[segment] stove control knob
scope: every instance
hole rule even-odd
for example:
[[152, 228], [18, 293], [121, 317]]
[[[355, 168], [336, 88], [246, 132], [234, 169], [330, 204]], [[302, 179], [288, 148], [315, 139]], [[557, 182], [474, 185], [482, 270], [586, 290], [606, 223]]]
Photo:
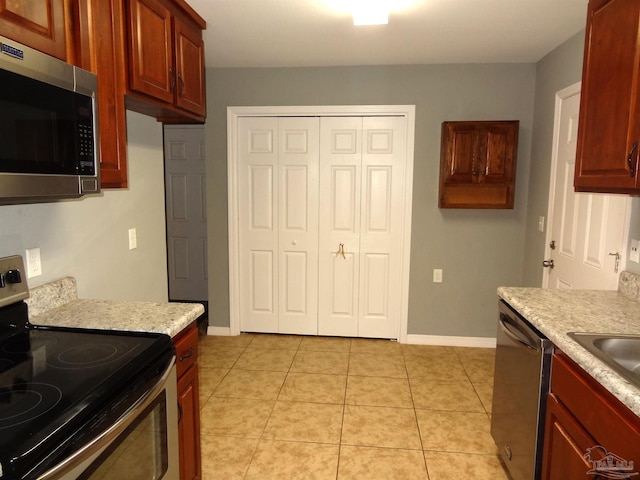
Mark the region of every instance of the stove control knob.
[[20, 271], [16, 269], [12, 269], [7, 271], [5, 276], [7, 284], [8, 283], [15, 284], [20, 283], [22, 282], [21, 275]]

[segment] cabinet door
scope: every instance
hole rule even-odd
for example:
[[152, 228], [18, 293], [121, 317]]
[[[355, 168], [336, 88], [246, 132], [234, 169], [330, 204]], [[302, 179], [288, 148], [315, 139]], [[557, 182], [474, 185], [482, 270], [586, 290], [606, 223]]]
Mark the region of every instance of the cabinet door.
[[65, 29], [64, 0], [13, 0], [13, 1], [0, 1], [0, 32], [5, 36], [30, 47], [66, 61], [67, 59]]
[[508, 184], [513, 183], [514, 179], [513, 172], [515, 168], [515, 152], [514, 145], [517, 145], [518, 127], [517, 122], [506, 122], [502, 123], [490, 124], [483, 128], [480, 156], [479, 175], [479, 181], [482, 183], [493, 183]]
[[560, 480], [588, 478], [587, 473], [592, 468], [592, 464], [586, 460], [584, 456], [589, 448], [594, 447], [597, 443], [583, 428], [553, 394], [548, 394], [547, 413], [542, 480]]
[[635, 192], [638, 187], [638, 157], [640, 134], [640, 100], [638, 96], [640, 86], [640, 51], [639, 34], [640, 0], [591, 0], [588, 9], [579, 129], [578, 135], [577, 156], [574, 185], [577, 191], [616, 192]]
[[179, 107], [199, 115], [205, 115], [204, 46], [201, 29], [190, 27], [179, 19], [175, 18], [174, 23], [177, 79], [176, 92], [176, 105]]
[[177, 387], [178, 391], [179, 421], [180, 480], [196, 480], [201, 478], [200, 439], [199, 398], [198, 373], [198, 369], [197, 365], [193, 365], [179, 378]]
[[78, 2], [79, 20], [79, 38], [80, 48], [79, 62], [81, 67], [91, 71], [97, 75], [98, 87], [97, 99], [100, 131], [100, 168], [102, 188], [127, 188], [127, 163], [126, 112], [122, 94], [125, 88], [126, 78], [125, 60], [119, 53], [123, 47], [122, 5], [118, 0], [84, 0]]
[[477, 180], [479, 173], [480, 130], [474, 123], [451, 123], [443, 124], [443, 140], [442, 147], [446, 154], [446, 160], [443, 164], [442, 168], [444, 168], [443, 174], [444, 182], [448, 184], [460, 183], [465, 184], [473, 183]]
[[172, 44], [173, 46], [171, 25], [172, 19], [170, 10], [161, 2], [157, 0], [131, 0], [129, 7], [129, 30], [130, 52], [129, 73], [131, 90], [146, 94], [163, 101], [173, 104], [173, 92], [175, 85], [175, 77], [173, 69]]

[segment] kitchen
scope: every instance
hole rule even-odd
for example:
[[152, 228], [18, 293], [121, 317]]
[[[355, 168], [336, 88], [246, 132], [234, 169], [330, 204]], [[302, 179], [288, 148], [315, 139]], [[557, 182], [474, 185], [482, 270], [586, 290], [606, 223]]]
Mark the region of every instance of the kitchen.
[[[541, 278], [540, 262], [544, 253], [544, 234], [537, 231], [538, 217], [546, 215], [554, 98], [555, 92], [580, 80], [584, 33], [580, 31], [536, 62], [513, 64], [428, 65], [379, 67], [269, 68], [259, 70], [207, 69], [208, 112], [207, 151], [209, 197], [210, 325], [228, 328], [226, 198], [226, 105], [415, 104], [417, 108], [410, 291], [408, 333], [419, 336], [456, 337], [473, 340], [495, 338], [496, 288], [501, 285], [540, 286]], [[43, 273], [37, 283], [44, 283], [70, 274], [77, 279], [79, 297], [127, 300], [166, 301], [167, 294], [161, 125], [152, 118], [128, 111], [129, 189], [104, 191], [100, 196], [52, 204], [0, 206], [0, 257], [36, 247], [42, 249]], [[515, 209], [504, 211], [442, 211], [437, 208], [437, 181], [440, 123], [450, 118], [518, 118], [521, 123]], [[639, 200], [634, 197], [629, 238], [640, 237]], [[138, 234], [138, 249], [128, 250], [127, 230], [136, 227]], [[443, 284], [432, 283], [431, 270], [442, 267], [444, 274]], [[626, 269], [640, 274], [638, 265], [628, 262]], [[326, 85], [341, 84], [335, 91], [326, 89]]]

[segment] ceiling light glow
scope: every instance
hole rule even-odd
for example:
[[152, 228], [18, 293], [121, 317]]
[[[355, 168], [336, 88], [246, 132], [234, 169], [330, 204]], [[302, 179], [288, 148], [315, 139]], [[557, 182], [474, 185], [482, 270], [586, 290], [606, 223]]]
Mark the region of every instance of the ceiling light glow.
[[388, 20], [390, 7], [388, 0], [353, 0], [353, 22], [355, 26], [372, 25], [384, 25], [388, 24]]

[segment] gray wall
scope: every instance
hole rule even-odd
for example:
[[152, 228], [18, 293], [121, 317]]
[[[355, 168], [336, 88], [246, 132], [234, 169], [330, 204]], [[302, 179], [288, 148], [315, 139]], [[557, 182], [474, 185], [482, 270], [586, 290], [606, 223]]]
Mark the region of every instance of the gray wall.
[[[250, 69], [207, 69], [208, 115], [206, 129], [208, 203], [210, 323], [216, 326], [229, 326], [227, 235], [226, 142], [226, 106], [380, 104], [416, 104], [416, 120], [412, 237], [408, 333], [416, 334], [495, 337], [496, 288], [500, 285], [518, 285], [522, 282], [527, 189], [530, 165], [531, 137], [534, 106], [535, 64], [499, 64], [495, 65], [446, 65], [367, 67]], [[441, 210], [437, 208], [441, 121], [449, 120], [491, 120], [520, 120], [520, 134], [515, 208], [511, 210]], [[433, 268], [443, 268], [443, 284], [432, 284]]]
[[[542, 271], [541, 262], [544, 258], [546, 232], [538, 232], [538, 218], [542, 216], [547, 217], [554, 120], [555, 98], [556, 92], [580, 81], [582, 74], [582, 60], [584, 45], [584, 31], [582, 31], [547, 55], [537, 63], [536, 76], [535, 103], [532, 144], [527, 217], [523, 285], [537, 287], [542, 286]], [[630, 238], [640, 238], [640, 199], [634, 197], [631, 217]], [[640, 264], [628, 262], [625, 269], [640, 274]], [[626, 253], [628, 257], [629, 245]]]
[[[23, 254], [26, 248], [40, 247], [43, 275], [28, 280], [28, 285], [33, 287], [69, 275], [77, 278], [79, 297], [121, 300], [167, 301], [167, 277], [164, 202], [164, 177], [162, 143], [162, 127], [154, 118], [128, 112], [128, 136], [129, 188], [124, 190], [107, 190], [97, 196], [46, 204], [0, 206], [0, 256]], [[138, 249], [128, 251], [128, 228], [137, 228]]]

